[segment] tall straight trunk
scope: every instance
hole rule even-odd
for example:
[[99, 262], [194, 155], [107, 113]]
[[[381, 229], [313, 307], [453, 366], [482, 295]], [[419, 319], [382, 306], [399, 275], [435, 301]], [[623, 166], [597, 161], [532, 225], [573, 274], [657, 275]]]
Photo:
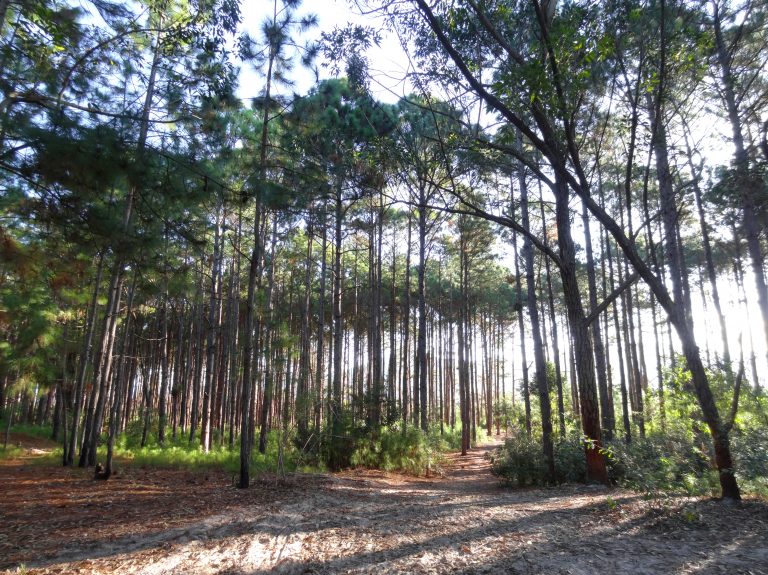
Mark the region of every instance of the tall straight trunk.
[[334, 446], [329, 464], [330, 468], [336, 470], [341, 468], [342, 463], [338, 440], [343, 432], [341, 427], [342, 391], [343, 324], [342, 307], [342, 292], [343, 288], [342, 267], [342, 250], [343, 246], [342, 227], [344, 214], [341, 183], [339, 181], [335, 199], [335, 226], [333, 276], [333, 361], [332, 384], [329, 406], [332, 433]]
[[[254, 337], [258, 340], [260, 333], [257, 315], [255, 295], [261, 280], [263, 249], [262, 222], [263, 210], [261, 192], [257, 190], [255, 202], [254, 225], [253, 229], [254, 241], [249, 269], [246, 315], [245, 343], [243, 352], [242, 407], [240, 457], [240, 473], [239, 488], [249, 488], [249, 472], [254, 424], [253, 410], [255, 409], [253, 392], [254, 380], [253, 374], [257, 371], [252, 363], [258, 359], [254, 357]], [[262, 180], [267, 180], [267, 148], [269, 144], [269, 127], [270, 119], [269, 112], [274, 65], [278, 56], [275, 44], [270, 41], [267, 59], [267, 65], [259, 154], [259, 175]], [[277, 2], [273, 2], [272, 22], [277, 21]]]
[[606, 463], [602, 454], [602, 438], [595, 375], [593, 350], [588, 327], [585, 318], [576, 271], [575, 248], [571, 233], [569, 202], [569, 191], [561, 173], [557, 172], [554, 189], [556, 204], [556, 215], [561, 265], [561, 274], [566, 306], [570, 320], [576, 365], [579, 393], [582, 429], [586, 438], [585, 448], [587, 463], [587, 479], [604, 483], [608, 482]]
[[128, 361], [126, 366], [125, 395], [125, 405], [120, 418], [120, 432], [124, 433], [127, 426], [127, 422], [131, 420], [134, 408], [135, 390], [137, 381], [138, 365], [138, 337], [134, 335], [131, 348], [130, 348]]
[[484, 320], [481, 329], [481, 333], [484, 355], [483, 359], [484, 365], [484, 394], [485, 404], [486, 430], [489, 437], [492, 436], [493, 418], [493, 393], [494, 387], [493, 383], [492, 362], [491, 356], [493, 351], [492, 346], [493, 337], [491, 325], [490, 314], [484, 314]]
[[[552, 283], [551, 266], [550, 259], [544, 256], [545, 267], [547, 282], [548, 308], [552, 333], [553, 351], [553, 355], [555, 370], [557, 397], [558, 418], [560, 439], [564, 439], [566, 434], [564, 398], [562, 380], [562, 373], [560, 357], [559, 337], [557, 320], [554, 301], [554, 292]], [[546, 231], [544, 205], [543, 200], [540, 200], [542, 224], [545, 230], [544, 235], [546, 237]]]
[[[631, 288], [623, 293], [621, 298], [622, 304], [622, 321], [624, 344], [626, 355], [628, 378], [628, 393], [633, 422], [637, 425], [638, 433], [641, 438], [645, 438], [645, 416], [642, 389], [642, 379], [635, 337], [634, 308]], [[625, 275], [625, 266], [620, 261], [617, 265], [619, 283], [623, 282]]]
[[396, 311], [397, 288], [396, 281], [397, 268], [396, 264], [397, 244], [396, 228], [393, 224], [392, 231], [392, 249], [391, 272], [390, 298], [389, 313], [389, 348], [388, 383], [387, 422], [393, 421], [395, 412], [396, 382], [397, 359], [396, 338], [396, 326], [397, 322]]
[[159, 339], [158, 335], [159, 329], [159, 319], [155, 318], [151, 325], [148, 328], [148, 335], [143, 354], [145, 359], [142, 366], [143, 399], [142, 404], [143, 426], [140, 447], [142, 448], [146, 446], [149, 436], [153, 403], [153, 397], [155, 385], [157, 377], [156, 363], [157, 355], [157, 347], [151, 343]]
[[[196, 304], [196, 315], [194, 332], [195, 334], [195, 356], [194, 369], [192, 377], [192, 399], [190, 409], [189, 441], [190, 445], [195, 441], [195, 436], [200, 417], [200, 398], [201, 394], [204, 362], [203, 358], [204, 338], [205, 330], [204, 328], [205, 306], [201, 304]], [[202, 262], [201, 263], [200, 276], [199, 281], [203, 283]]]
[[[515, 307], [517, 311], [517, 317], [521, 351], [523, 383], [523, 393], [525, 417], [525, 424], [527, 436], [531, 437], [531, 410], [529, 388], [529, 369], [527, 360], [523, 300], [520, 277], [519, 260], [517, 238], [517, 231], [513, 228], [513, 244], [516, 300]], [[522, 167], [518, 176], [518, 182], [521, 189], [527, 184], [524, 182], [525, 174]], [[510, 214], [512, 219], [515, 219], [515, 205], [514, 198], [511, 198], [510, 205]]]
[[93, 466], [96, 464], [96, 450], [101, 430], [101, 423], [112, 371], [113, 353], [115, 342], [122, 284], [122, 266], [115, 266], [111, 275], [109, 291], [101, 345], [99, 369], [97, 383], [93, 386], [91, 398], [89, 405], [93, 407], [86, 414], [85, 430], [80, 454], [79, 467]]
[[[619, 362], [620, 382], [620, 389], [622, 409], [622, 420], [624, 428], [625, 443], [631, 443], [632, 434], [628, 401], [627, 378], [625, 369], [624, 356], [622, 342], [622, 333], [619, 322], [618, 305], [618, 300], [612, 304], [612, 315], [616, 339], [617, 353]], [[606, 241], [606, 255], [609, 265], [609, 273], [611, 292], [616, 289], [613, 259], [611, 252], [610, 240]], [[621, 267], [620, 262], [616, 266]]]
[[219, 321], [222, 326], [218, 349], [218, 370], [214, 396], [212, 429], [218, 429], [219, 446], [223, 445], [229, 419], [227, 406], [229, 399], [233, 392], [232, 388], [231, 365], [234, 360], [234, 351], [236, 347], [232, 344], [237, 329], [235, 316], [236, 299], [233, 292], [235, 283], [235, 264], [234, 259], [229, 262], [229, 279], [226, 294], [224, 288], [224, 263], [222, 254], [222, 263], [219, 274], [220, 295], [219, 308]]
[[[219, 321], [219, 312], [221, 297], [219, 279], [222, 262], [222, 241], [221, 204], [218, 199], [214, 219], [214, 236], [209, 295], [206, 344], [206, 359], [205, 380], [202, 398], [201, 446], [205, 454], [209, 452], [211, 444], [212, 397], [216, 373], [216, 350], [220, 328]], [[207, 189], [208, 182], [206, 177], [204, 185]]]
[[238, 488], [248, 488], [250, 484], [251, 436], [251, 427], [252, 421], [251, 410], [254, 382], [254, 344], [256, 324], [256, 301], [255, 297], [260, 269], [261, 245], [260, 238], [261, 211], [257, 200], [254, 222], [254, 245], [250, 256], [244, 336], [242, 385], [240, 444], [240, 472]]
[[419, 191], [418, 226], [419, 244], [418, 287], [418, 339], [417, 343], [418, 389], [420, 409], [420, 424], [423, 431], [428, 431], [427, 408], [427, 374], [426, 335], [427, 321], [426, 314], [426, 295], [425, 278], [426, 256], [427, 214], [425, 184], [421, 184]]
[[314, 398], [314, 428], [316, 434], [320, 432], [322, 409], [324, 362], [325, 320], [326, 283], [327, 271], [327, 249], [328, 245], [327, 236], [327, 203], [324, 203], [322, 213], [323, 220], [321, 224], [322, 234], [321, 261], [319, 295], [318, 323], [316, 371], [315, 380], [316, 392]]
[[[607, 442], [612, 439], [615, 425], [615, 417], [608, 386], [605, 350], [599, 321], [595, 320], [591, 323], [592, 339], [594, 348], [602, 428], [603, 434]], [[588, 280], [589, 300], [591, 309], [596, 309], [598, 305], [597, 296], [597, 286], [590, 225], [590, 219], [586, 205], [582, 204], [582, 221], [584, 230], [586, 251], [586, 264]]]
[[310, 351], [311, 336], [310, 332], [311, 324], [312, 261], [314, 235], [313, 237], [314, 227], [310, 216], [307, 220], [307, 244], [304, 275], [304, 295], [302, 305], [300, 350], [296, 400], [296, 407], [298, 434], [299, 441], [303, 447], [308, 439], [309, 415], [309, 400], [310, 370], [311, 366]]
[[[467, 344], [469, 347], [467, 354], [467, 368], [469, 372], [467, 378], [469, 393], [469, 402], [470, 424], [472, 439], [472, 443], [477, 444], [477, 352], [475, 344], [475, 329], [476, 321], [472, 321], [475, 315], [475, 309], [471, 314], [469, 306], [467, 309]], [[469, 299], [469, 277], [467, 277], [467, 299]], [[467, 264], [467, 276], [469, 276], [469, 264]]]
[[162, 352], [161, 353], [161, 375], [160, 390], [158, 406], [158, 443], [163, 446], [165, 442], [165, 430], [167, 422], [167, 396], [169, 385], [169, 367], [170, 345], [170, 333], [168, 315], [169, 315], [168, 306], [168, 294], [167, 279], [166, 277], [163, 297], [162, 321], [160, 331]]
[[[526, 236], [523, 243], [522, 255], [525, 262], [528, 313], [531, 326], [531, 335], [533, 342], [535, 369], [535, 377], [540, 407], [542, 431], [542, 446], [547, 463], [547, 482], [555, 482], [554, 450], [552, 436], [551, 408], [548, 388], [546, 363], [537, 302], [534, 265], [534, 249], [530, 238]], [[524, 168], [521, 164], [519, 179], [522, 225], [525, 230], [531, 232], [529, 212], [529, 205], [528, 190]]]
[[371, 368], [372, 374], [372, 412], [371, 420], [374, 428], [378, 428], [381, 423], [381, 403], [383, 388], [382, 310], [382, 274], [383, 220], [384, 216], [383, 199], [380, 191], [378, 195], [378, 205], [376, 211], [376, 252], [373, 264], [373, 281], [371, 287], [373, 294], [372, 302], [373, 306], [371, 312], [373, 321], [372, 326], [372, 364]]
[[275, 374], [271, 359], [272, 342], [274, 330], [273, 324], [275, 269], [276, 264], [275, 257], [277, 238], [277, 218], [273, 216], [272, 221], [270, 264], [267, 280], [266, 309], [265, 327], [266, 331], [264, 355], [266, 363], [264, 393], [261, 409], [259, 445], [259, 452], [263, 454], [266, 452], [267, 436], [269, 428], [268, 419], [273, 399]]
[[79, 433], [78, 427], [82, 408], [85, 379], [91, 359], [94, 335], [96, 327], [97, 311], [99, 292], [104, 265], [104, 253], [102, 250], [99, 257], [92, 295], [86, 318], [86, 322], [83, 343], [73, 395], [74, 403], [72, 417], [72, 426], [68, 442], [64, 449], [65, 455], [64, 466], [72, 466]]
[[[195, 359], [197, 332], [199, 326], [198, 317], [198, 303], [193, 303], [188, 314], [189, 318], [188, 339], [186, 347], [186, 359], [184, 364], [182, 398], [180, 410], [180, 426], [182, 435], [186, 434], [188, 425], [190, 423], [190, 394], [194, 394], [194, 377], [196, 365]], [[196, 297], [193, 301], [196, 301], [200, 298]]]
[[176, 312], [177, 327], [176, 328], [176, 345], [173, 369], [173, 379], [171, 392], [172, 404], [172, 439], [176, 441], [178, 427], [181, 419], [180, 408], [180, 395], [182, 395], [182, 380], [184, 372], [183, 364], [185, 335], [184, 322], [184, 305], [182, 302]]
[[743, 225], [748, 251], [750, 257], [763, 323], [764, 337], [768, 345], [768, 286], [765, 279], [764, 268], [764, 260], [760, 240], [760, 225], [758, 221], [757, 204], [762, 185], [759, 177], [751, 172], [743, 132], [738, 99], [735, 89], [736, 80], [731, 64], [732, 60], [722, 29], [721, 2], [712, 0], [716, 55], [722, 81], [720, 92], [726, 107], [731, 128], [734, 151], [733, 165], [736, 177], [736, 183], [740, 196], [743, 218]]
[[132, 343], [133, 320], [133, 305], [138, 272], [134, 271], [133, 277], [128, 295], [126, 313], [126, 319], [123, 331], [123, 336], [121, 356], [121, 362], [115, 384], [115, 391], [110, 412], [110, 417], [106, 459], [104, 470], [104, 478], [109, 479], [113, 472], [113, 466], [114, 444], [120, 429], [120, 418], [123, 399], [128, 387], [123, 385], [123, 381], [126, 377], [127, 355]]
[[[629, 401], [632, 412], [632, 420], [638, 427], [638, 433], [641, 438], [645, 437], [645, 418], [642, 389], [642, 377], [635, 337], [634, 307], [632, 293], [632, 288], [626, 290], [621, 294], [623, 333], [627, 364], [627, 377]], [[620, 284], [624, 281], [625, 269], [628, 275], [628, 262], [617, 261], [618, 280]], [[623, 226], [624, 219], [623, 204], [620, 196], [619, 201], [620, 220]], [[631, 212], [630, 204], [626, 203], [627, 222], [631, 222]]]
[[408, 383], [410, 378], [409, 359], [410, 329], [410, 281], [412, 224], [410, 211], [408, 217], [408, 226], [406, 246], [406, 254], [405, 275], [403, 291], [403, 308], [402, 319], [403, 333], [402, 350], [403, 372], [402, 382], [401, 403], [403, 427], [403, 433], [407, 426], [409, 411], [409, 388]]
[[456, 414], [455, 410], [456, 404], [455, 398], [456, 388], [456, 383], [455, 379], [456, 367], [454, 359], [454, 334], [453, 321], [449, 325], [448, 350], [448, 368], [450, 392], [449, 394], [450, 410], [450, 425], [452, 429], [456, 427]]
[[[282, 426], [283, 432], [287, 432], [292, 420], [295, 416], [294, 374], [295, 370], [294, 352], [289, 345], [280, 347], [281, 356], [279, 365], [285, 363], [285, 378], [283, 390], [283, 402], [281, 409], [283, 415]], [[289, 299], [288, 304], [289, 314], [287, 324], [290, 330], [295, 329], [294, 320], [294, 291], [295, 270], [291, 270], [290, 276], [288, 284], [289, 288]]]
[[460, 275], [459, 298], [460, 296], [457, 330], [459, 397], [461, 428], [461, 455], [466, 455], [470, 445], [471, 424], [470, 417], [469, 369], [468, 346], [469, 335], [468, 322], [469, 315], [468, 306], [468, 278], [467, 237], [462, 228], [459, 240]]

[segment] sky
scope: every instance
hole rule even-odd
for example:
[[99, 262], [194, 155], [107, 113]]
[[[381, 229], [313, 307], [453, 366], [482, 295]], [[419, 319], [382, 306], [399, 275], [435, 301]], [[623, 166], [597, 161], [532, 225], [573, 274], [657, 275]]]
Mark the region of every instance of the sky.
[[[336, 28], [342, 28], [351, 23], [369, 26], [380, 30], [382, 34], [382, 42], [380, 47], [373, 47], [368, 54], [371, 65], [372, 82], [370, 87], [373, 94], [379, 100], [393, 104], [406, 93], [404, 79], [408, 66], [408, 60], [396, 35], [383, 30], [382, 22], [373, 16], [364, 16], [354, 10], [346, 0], [305, 0], [299, 14], [315, 14], [318, 18], [318, 26], [302, 40], [318, 39], [323, 32], [330, 32]], [[242, 30], [257, 38], [259, 34], [259, 27], [264, 18], [272, 12], [273, 0], [244, 0], [241, 6], [242, 16]], [[241, 69], [241, 85], [239, 93], [243, 99], [257, 97], [263, 83], [253, 71], [244, 65]], [[295, 85], [287, 90], [303, 95], [315, 84], [315, 78], [312, 72], [297, 65], [292, 75]], [[320, 78], [332, 77], [329, 70], [319, 66]]]

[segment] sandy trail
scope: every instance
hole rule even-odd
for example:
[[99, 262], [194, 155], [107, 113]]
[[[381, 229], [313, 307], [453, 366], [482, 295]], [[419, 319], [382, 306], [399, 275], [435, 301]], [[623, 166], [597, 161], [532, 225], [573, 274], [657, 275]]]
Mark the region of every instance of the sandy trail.
[[380, 573], [644, 574], [675, 573], [768, 574], [768, 506], [761, 502], [748, 502], [733, 507], [712, 501], [676, 500], [663, 505], [630, 492], [585, 486], [569, 486], [555, 489], [516, 491], [501, 487], [489, 473], [488, 447], [474, 449], [468, 456], [450, 455], [442, 478], [414, 479], [386, 473], [352, 471], [327, 477], [291, 478], [288, 487], [276, 488], [269, 482], [252, 487], [251, 500], [227, 485], [227, 503], [200, 516], [187, 517], [166, 526], [157, 526], [80, 541], [69, 549], [59, 549], [25, 562], [28, 573], [183, 574], [232, 574], [293, 573], [299, 574]]

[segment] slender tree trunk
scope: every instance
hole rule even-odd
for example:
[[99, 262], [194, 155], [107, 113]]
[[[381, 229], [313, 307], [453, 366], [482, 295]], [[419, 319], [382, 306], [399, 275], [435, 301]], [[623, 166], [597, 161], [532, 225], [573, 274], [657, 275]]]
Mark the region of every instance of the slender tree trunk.
[[113, 269], [110, 285], [100, 353], [101, 357], [97, 382], [93, 387], [91, 399], [88, 404], [92, 406], [93, 412], [89, 409], [86, 415], [85, 429], [79, 462], [80, 467], [92, 466], [96, 464], [96, 451], [98, 440], [101, 430], [101, 422], [111, 375], [111, 370], [122, 286], [122, 267], [116, 265]]
[[[520, 336], [521, 357], [522, 361], [523, 389], [523, 393], [525, 416], [525, 423], [527, 436], [531, 437], [531, 412], [529, 388], [529, 369], [527, 360], [525, 328], [523, 306], [523, 300], [520, 277], [519, 260], [517, 240], [517, 231], [513, 228], [513, 247], [514, 259], [516, 300], [515, 307], [517, 311], [518, 328]], [[524, 169], [521, 167], [518, 176], [518, 182], [521, 189], [526, 186]], [[515, 203], [513, 197], [510, 203], [510, 213], [513, 220], [515, 217]]]
[[267, 362], [265, 373], [264, 395], [261, 408], [259, 445], [259, 452], [263, 454], [266, 452], [268, 430], [269, 430], [268, 420], [274, 393], [274, 370], [270, 360], [272, 335], [274, 331], [273, 321], [274, 291], [275, 254], [277, 239], [277, 221], [273, 216], [272, 227], [271, 250], [269, 271], [267, 281], [266, 308], [266, 316], [265, 327], [267, 331], [265, 339], [266, 345], [264, 351], [264, 356]]
[[[221, 216], [221, 204], [218, 199], [214, 220], [214, 247], [212, 257], [207, 325], [205, 382], [202, 397], [201, 445], [204, 452], [208, 453], [211, 445], [212, 411], [212, 404], [213, 390], [216, 373], [216, 350], [218, 339], [218, 333], [220, 329], [218, 309], [221, 298], [219, 280], [222, 255], [221, 245], [222, 241]], [[207, 177], [204, 186], [208, 187]]]
[[333, 450], [329, 463], [330, 469], [339, 470], [342, 465], [340, 449], [341, 443], [342, 425], [341, 413], [342, 405], [342, 364], [343, 350], [342, 295], [343, 284], [342, 271], [342, 225], [344, 216], [341, 183], [339, 181], [335, 203], [335, 235], [333, 277], [333, 364], [332, 386], [329, 407], [331, 422]]
[[407, 233], [405, 275], [403, 293], [403, 307], [402, 320], [403, 332], [402, 355], [403, 369], [401, 402], [403, 429], [404, 434], [407, 426], [409, 411], [409, 394], [408, 383], [410, 378], [409, 359], [410, 329], [410, 290], [411, 244], [412, 226], [411, 215], [409, 211], [408, 218], [408, 229]]
[[[547, 482], [551, 483], [555, 481], [554, 451], [552, 437], [551, 409], [548, 386], [546, 364], [536, 292], [534, 265], [534, 249], [530, 238], [526, 236], [522, 251], [523, 258], [525, 262], [527, 293], [527, 304], [533, 342], [535, 368], [535, 376], [540, 408], [542, 431], [542, 445], [547, 464]], [[529, 213], [528, 188], [525, 179], [525, 168], [520, 166], [520, 193], [522, 225], [526, 231], [531, 232]]]
[[[548, 308], [552, 333], [553, 349], [556, 381], [557, 397], [558, 417], [560, 438], [564, 439], [566, 434], [564, 398], [563, 391], [558, 328], [554, 300], [554, 292], [552, 283], [551, 268], [551, 264], [548, 257], [544, 257], [545, 267], [547, 280]], [[540, 200], [542, 223], [546, 234], [544, 202]]]
[[310, 349], [311, 337], [310, 333], [311, 323], [311, 307], [313, 238], [314, 226], [310, 215], [307, 221], [307, 244], [304, 277], [304, 295], [302, 307], [301, 347], [300, 354], [299, 374], [297, 384], [296, 404], [298, 435], [300, 444], [304, 446], [308, 440], [309, 415], [309, 392], [311, 363], [310, 358]]
[[324, 203], [322, 214], [323, 219], [321, 224], [322, 234], [322, 250], [320, 276], [318, 323], [316, 374], [316, 392], [314, 400], [314, 425], [315, 433], [319, 433], [320, 429], [322, 410], [324, 363], [325, 321], [326, 282], [327, 272], [327, 248], [328, 244], [327, 237], [327, 203]]
[[419, 191], [418, 225], [419, 245], [418, 291], [418, 307], [419, 311], [418, 326], [417, 358], [418, 374], [418, 389], [420, 409], [420, 424], [423, 431], [428, 431], [427, 408], [427, 369], [426, 346], [426, 290], [425, 283], [427, 216], [426, 199], [426, 191], [423, 184]]
[[561, 274], [566, 305], [571, 325], [578, 382], [582, 427], [586, 439], [587, 479], [604, 483], [608, 482], [607, 470], [604, 458], [601, 452], [602, 446], [602, 438], [595, 377], [593, 349], [582, 305], [579, 286], [576, 274], [575, 249], [571, 235], [568, 187], [562, 179], [562, 175], [558, 171], [556, 175], [555, 192], [558, 235], [558, 242], [562, 266]]
[[[109, 479], [113, 472], [113, 466], [114, 444], [120, 429], [120, 418], [123, 399], [125, 393], [123, 390], [123, 381], [127, 370], [119, 368], [117, 378], [115, 384], [115, 391], [111, 408], [110, 413], [109, 433], [108, 438], [106, 460], [104, 470], [104, 475], [105, 479]], [[136, 282], [138, 273], [134, 271], [133, 279], [129, 289], [126, 312], [126, 319], [123, 336], [121, 356], [124, 362], [131, 345], [133, 325], [132, 318], [132, 314]]]
[[79, 432], [78, 428], [82, 407], [85, 381], [91, 359], [94, 335], [96, 326], [98, 299], [104, 264], [104, 252], [102, 251], [99, 256], [93, 292], [86, 318], [85, 331], [75, 387], [73, 391], [74, 404], [72, 416], [72, 426], [68, 446], [65, 450], [66, 456], [64, 466], [72, 466], [74, 462], [74, 456]]
[[[595, 355], [602, 428], [606, 441], [610, 441], [613, 436], [613, 430], [615, 426], [615, 417], [608, 387], [606, 357], [599, 321], [595, 320], [591, 325], [592, 337]], [[586, 252], [586, 264], [588, 280], [589, 298], [590, 306], [593, 310], [597, 308], [597, 286], [589, 217], [586, 205], [582, 204], [582, 221], [584, 229]]]
[[764, 259], [760, 243], [760, 227], [757, 218], [756, 200], [761, 184], [758, 178], [750, 172], [749, 160], [745, 146], [741, 120], [735, 88], [736, 81], [731, 65], [731, 57], [723, 35], [719, 1], [712, 0], [713, 16], [713, 25], [715, 33], [716, 51], [722, 82], [720, 93], [724, 100], [731, 126], [734, 151], [734, 159], [733, 164], [736, 176], [736, 185], [740, 194], [743, 217], [743, 225], [748, 251], [751, 261], [762, 319], [765, 339], [768, 345], [768, 288], [764, 273]]

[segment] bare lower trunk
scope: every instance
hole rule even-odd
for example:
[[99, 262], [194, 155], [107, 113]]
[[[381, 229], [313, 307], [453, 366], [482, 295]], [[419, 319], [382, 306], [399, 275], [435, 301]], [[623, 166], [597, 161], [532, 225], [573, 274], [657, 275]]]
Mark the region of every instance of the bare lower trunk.
[[561, 274], [566, 306], [570, 320], [578, 382], [582, 428], [586, 439], [585, 448], [588, 480], [608, 483], [607, 469], [602, 452], [602, 440], [592, 344], [583, 309], [576, 271], [575, 251], [570, 228], [569, 197], [568, 189], [558, 173], [555, 188], [559, 250], [562, 265]]
[[[547, 482], [555, 482], [554, 450], [552, 438], [551, 408], [548, 387], [546, 362], [544, 352], [544, 344], [541, 331], [539, 311], [537, 304], [536, 287], [534, 268], [534, 251], [530, 237], [525, 237], [522, 253], [525, 262], [527, 293], [527, 304], [531, 327], [531, 334], [533, 341], [536, 386], [538, 394], [542, 429], [542, 445], [547, 465]], [[531, 231], [530, 225], [528, 201], [528, 192], [524, 172], [521, 166], [520, 188], [522, 224], [524, 229]]]

